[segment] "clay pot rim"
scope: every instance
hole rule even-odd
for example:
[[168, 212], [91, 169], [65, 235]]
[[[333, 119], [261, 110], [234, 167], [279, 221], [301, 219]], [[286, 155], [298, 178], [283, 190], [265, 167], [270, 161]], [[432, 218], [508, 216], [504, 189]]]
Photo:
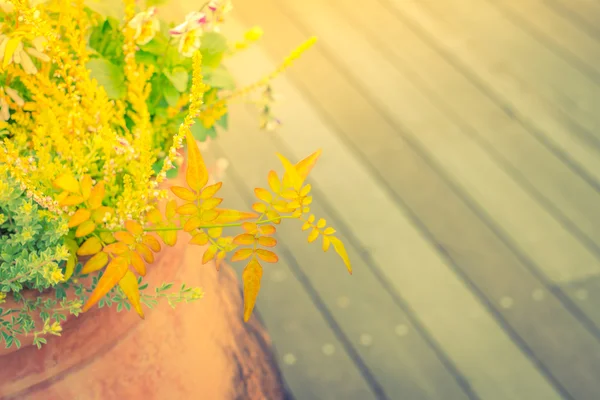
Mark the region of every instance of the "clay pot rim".
[[[19, 348], [13, 345], [9, 349], [0, 344], [0, 357], [33, 345], [33, 334], [21, 335], [17, 336], [21, 343]], [[56, 301], [56, 297], [52, 295], [56, 292], [54, 288], [48, 288], [41, 292], [34, 289], [25, 289], [19, 292], [22, 296], [32, 299], [42, 298], [45, 299], [51, 298]], [[9, 292], [4, 302], [0, 304], [0, 308], [6, 310], [12, 308], [20, 309], [22, 303], [15, 301], [13, 295]], [[155, 254], [155, 258], [153, 264], [159, 264], [164, 255], [167, 250], [176, 248], [178, 246], [165, 246], [161, 246], [161, 250]], [[78, 317], [70, 313], [66, 313], [66, 320], [60, 323], [63, 330], [71, 326]], [[170, 183], [174, 183], [183, 176], [180, 174], [176, 177], [165, 181], [160, 186], [164, 187]], [[76, 277], [81, 282], [92, 281], [94, 275], [88, 275], [84, 278]], [[34, 314], [33, 319], [36, 325], [42, 322], [38, 314]], [[154, 268], [149, 268], [149, 270], [144, 278], [146, 280], [152, 276]], [[92, 256], [82, 256], [78, 258], [78, 263], [84, 262]], [[73, 288], [66, 289], [67, 298], [70, 298], [69, 294], [73, 295]], [[181, 167], [186, 166], [184, 161]], [[86, 314], [81, 312], [80, 316]], [[88, 313], [93, 310], [88, 310]]]
[[[26, 335], [16, 335], [22, 345], [18, 348], [13, 345], [9, 348], [0, 345], [0, 357], [20, 350], [33, 345], [33, 334]], [[24, 296], [35, 299], [39, 298], [56, 300], [54, 294], [56, 290], [53, 288], [49, 288], [41, 292], [34, 289], [26, 289], [19, 292]], [[63, 331], [72, 326], [75, 321], [81, 316], [87, 313], [81, 313], [77, 316], [70, 313], [66, 313], [66, 319], [60, 323]], [[6, 301], [0, 305], [5, 311], [10, 308], [17, 309], [21, 308], [21, 303], [7, 296]], [[164, 253], [175, 249], [176, 247], [167, 246], [162, 248], [160, 252], [155, 253], [155, 259], [153, 264], [159, 264], [164, 257]], [[151, 277], [156, 274], [156, 268], [148, 268], [148, 273], [143, 277], [147, 281]], [[34, 312], [33, 319], [38, 328], [42, 322], [38, 313]], [[69, 287], [66, 291], [67, 298], [71, 298], [75, 297], [73, 287]], [[94, 275], [88, 275], [84, 278], [76, 277], [81, 282], [92, 281]], [[90, 257], [82, 257], [83, 260]], [[115, 309], [110, 312], [117, 312]], [[16, 305], [16, 307], [11, 307], [11, 305]], [[92, 310], [87, 311], [89, 314]], [[48, 338], [48, 335], [43, 336]], [[134, 312], [132, 309], [130, 312]]]

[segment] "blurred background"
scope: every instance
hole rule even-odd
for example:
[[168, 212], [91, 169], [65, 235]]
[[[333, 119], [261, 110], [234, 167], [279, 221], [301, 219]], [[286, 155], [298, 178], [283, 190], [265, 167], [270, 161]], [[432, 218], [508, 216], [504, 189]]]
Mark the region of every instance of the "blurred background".
[[[254, 202], [252, 188], [265, 185], [267, 170], [280, 167], [274, 152], [280, 152], [295, 161], [322, 147], [323, 154], [309, 181], [314, 189], [313, 211], [337, 229], [355, 265], [352, 277], [334, 253], [323, 254], [320, 243], [306, 244], [307, 233], [292, 223], [282, 225], [278, 233], [281, 262], [266, 267], [257, 311], [271, 335], [288, 388], [296, 399], [507, 400], [600, 399], [600, 0], [301, 0], [233, 0], [234, 9], [224, 29], [232, 39], [257, 24], [266, 32], [259, 44], [229, 60], [228, 65], [240, 84], [251, 83], [273, 70], [293, 48], [314, 34], [319, 42], [274, 83], [276, 115], [284, 122], [275, 132], [259, 131], [256, 106], [239, 103], [230, 112], [230, 130], [208, 146], [207, 159], [228, 159], [224, 190], [227, 206], [246, 209]], [[162, 10], [177, 20], [203, 4], [191, 1], [174, 0]]]

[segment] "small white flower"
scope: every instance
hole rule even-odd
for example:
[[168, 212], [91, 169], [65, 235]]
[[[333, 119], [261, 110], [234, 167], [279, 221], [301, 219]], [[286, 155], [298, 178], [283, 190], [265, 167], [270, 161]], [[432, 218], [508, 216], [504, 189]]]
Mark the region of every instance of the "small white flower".
[[225, 14], [231, 11], [233, 7], [231, 0], [212, 0], [208, 3], [208, 7], [212, 12], [211, 20], [212, 30], [216, 32], [220, 32], [219, 25], [225, 20]]
[[191, 12], [186, 17], [184, 22], [170, 30], [170, 34], [179, 40], [178, 51], [185, 57], [192, 57], [195, 52], [200, 48], [201, 44], [202, 29], [207, 20], [205, 14], [200, 12]]
[[134, 18], [132, 18], [128, 25], [135, 29], [134, 39], [136, 40], [136, 44], [143, 45], [149, 43], [160, 29], [160, 23], [156, 16], [157, 11], [155, 7], [150, 7], [147, 11], [138, 13]]

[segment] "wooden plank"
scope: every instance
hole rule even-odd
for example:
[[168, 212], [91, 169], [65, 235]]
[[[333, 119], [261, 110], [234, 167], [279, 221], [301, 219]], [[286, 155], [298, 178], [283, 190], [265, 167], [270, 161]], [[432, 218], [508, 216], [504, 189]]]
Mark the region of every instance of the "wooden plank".
[[585, 313], [594, 323], [600, 325], [600, 277], [594, 277], [581, 281], [573, 282], [562, 286], [562, 288], [569, 296]]
[[[470, 81], [404, 24], [377, 2], [365, 9], [356, 8], [350, 0], [332, 0], [331, 4], [356, 27], [364, 31], [364, 35], [389, 60], [401, 69], [429, 98], [440, 109], [469, 135], [526, 190], [555, 215], [568, 224], [575, 225], [571, 228], [582, 239], [600, 246], [600, 193], [593, 188], [582, 178], [544, 147], [516, 120], [508, 115]], [[395, 38], [402, 38], [401, 43]]]
[[474, 83], [492, 99], [525, 126], [537, 138], [598, 188], [600, 180], [600, 162], [597, 150], [584, 142], [577, 136], [571, 133], [572, 125], [554, 111], [548, 103], [542, 100], [528, 82], [508, 73], [504, 63], [491, 60], [486, 54], [485, 58], [471, 43], [474, 37], [467, 36], [459, 29], [446, 27], [435, 20], [431, 15], [424, 11], [413, 2], [395, 2], [380, 0], [388, 6], [391, 12], [409, 26], [425, 41], [437, 51], [458, 70]]
[[[469, 48], [478, 52], [490, 62], [494, 62], [496, 73], [509, 75], [538, 95], [543, 100], [569, 125], [571, 132], [598, 149], [600, 145], [600, 115], [597, 111], [597, 102], [600, 95], [600, 84], [579, 71], [540, 44], [504, 17], [501, 12], [488, 3], [469, 0], [454, 0], [447, 2], [413, 2], [411, 6], [426, 9], [431, 15], [435, 15], [438, 22], [454, 30], [456, 34], [461, 35], [469, 41]], [[405, 1], [401, 0], [389, 0], [394, 4], [402, 8]], [[526, 64], [519, 60], [527, 60]]]
[[[328, 321], [314, 303], [315, 299], [311, 297], [286, 260], [282, 259], [266, 271], [263, 279], [271, 284], [264, 284], [256, 306], [272, 339], [279, 358], [283, 377], [295, 400], [330, 399], [350, 399], [354, 400], [379, 399], [368, 381], [346, 350], [346, 344], [337, 331], [330, 326]], [[185, 14], [196, 7], [190, 3], [174, 1], [161, 11], [163, 17], [174, 21], [181, 20]], [[220, 193], [225, 197], [224, 205], [236, 209], [249, 209], [239, 193], [232, 184], [226, 184]], [[204, 155], [207, 163], [214, 164], [216, 157], [210, 152]], [[240, 265], [236, 265], [238, 271], [241, 275]], [[291, 310], [286, 313], [281, 310]]]
[[[431, 257], [431, 246], [424, 247], [424, 241], [405, 218], [399, 217], [394, 205], [377, 199], [386, 197], [343, 146], [330, 138], [331, 134], [312, 117], [308, 105], [302, 106], [302, 98], [289, 86], [283, 93], [288, 100], [284, 117], [285, 129], [275, 137], [287, 141], [296, 138], [288, 152], [298, 157], [302, 154], [300, 147], [322, 144], [329, 163], [316, 169], [313, 181], [320, 189], [318, 199], [327, 198], [342, 215], [353, 215], [346, 222], [360, 241], [371, 250], [373, 258], [396, 291], [406, 302], [434, 338], [464, 373], [478, 395], [488, 399], [525, 398], [560, 398], [534, 367], [511, 341], [494, 319], [460, 279], [437, 257]], [[268, 145], [244, 134], [246, 138], [229, 136], [222, 141], [228, 152], [237, 151], [236, 158], [249, 151], [264, 148]], [[230, 67], [237, 77], [258, 76], [260, 55], [254, 51]], [[323, 273], [323, 266], [314, 253], [298, 249], [295, 254], [303, 267], [317, 282]], [[335, 296], [339, 285], [326, 282], [318, 292]], [[384, 312], [383, 301], [376, 301], [376, 318], [389, 318], [390, 313]], [[295, 230], [285, 232], [294, 243], [302, 239]], [[258, 4], [258, 8], [269, 7], [271, 19], [281, 20], [268, 4]], [[337, 172], [342, 170], [351, 177], [352, 185], [341, 179]], [[349, 321], [344, 331], [353, 330], [356, 319], [368, 319], [362, 317]], [[375, 292], [364, 297], [375, 303]], [[274, 157], [261, 154], [260, 161]], [[361, 286], [365, 286], [369, 279], [361, 278]], [[369, 199], [377, 203], [369, 208]], [[450, 310], [462, 310], [461, 316]], [[282, 31], [273, 29], [283, 39]], [[403, 246], [393, 245], [400, 239]], [[357, 292], [365, 293], [366, 289], [356, 289]], [[254, 19], [251, 13], [247, 19]], [[355, 220], [365, 218], [365, 222]]]
[[[508, 18], [555, 53], [560, 55], [567, 61], [589, 76], [592, 80], [600, 81], [600, 42], [591, 37], [575, 27], [565, 17], [545, 5], [543, 0], [530, 0], [517, 3], [510, 0], [488, 1], [501, 9]], [[596, 21], [600, 21], [600, 12], [598, 12]]]
[[[334, 252], [322, 254], [319, 243], [307, 244], [306, 239], [307, 233], [300, 230], [301, 224], [295, 221], [289, 221], [277, 228], [278, 252], [294, 266], [296, 275], [305, 277], [306, 283], [323, 304], [331, 318], [378, 383], [381, 398], [393, 399], [397, 393], [402, 393], [409, 398], [417, 400], [442, 399], [465, 399], [469, 398], [430, 345], [421, 335], [421, 328], [401, 309], [361, 258], [359, 253], [343, 234], [339, 237], [346, 242], [347, 251], [354, 262], [354, 274], [350, 277]], [[233, 107], [231, 122], [231, 131], [213, 147], [225, 149], [221, 153], [232, 160], [238, 188], [243, 191], [248, 202], [253, 198], [252, 188], [265, 186], [264, 172], [277, 167], [276, 150], [263, 133], [251, 128], [256, 125], [256, 120], [238, 107]], [[335, 226], [335, 221], [319, 206], [318, 198], [310, 208]], [[317, 342], [313, 345], [319, 349], [325, 345]], [[288, 313], [284, 308], [280, 308], [280, 313]]]
[[[378, 399], [369, 383], [346, 350], [344, 340], [331, 326], [303, 284], [298, 278], [287, 260], [283, 258], [277, 264], [269, 265], [264, 274], [263, 283], [257, 305], [257, 310], [273, 342], [282, 372], [287, 385], [296, 400], [329, 399]], [[224, 198], [224, 207], [248, 211], [250, 207], [227, 175], [220, 193]], [[214, 165], [215, 151], [209, 146], [210, 151], [204, 154], [207, 165]], [[234, 267], [240, 275], [244, 265], [234, 263]]]
[[[400, 128], [406, 128], [403, 134], [408, 135], [454, 180], [488, 213], [495, 223], [514, 244], [518, 248], [532, 259], [548, 278], [555, 282], [567, 282], [600, 273], [600, 262], [590, 250], [580, 242], [546, 210], [542, 209], [538, 203], [486, 154], [476, 142], [436, 107], [414, 83], [385, 58], [358, 32], [351, 29], [350, 24], [337, 15], [334, 9], [326, 5], [316, 6], [317, 0], [306, 0], [301, 4], [290, 0], [289, 7], [305, 21], [307, 27], [323, 38], [322, 46], [338, 59], [340, 65], [357, 83], [368, 97]], [[366, 82], [361, 82], [365, 75], [370, 76]]]
[[600, 27], [598, 23], [600, 19], [600, 6], [593, 0], [543, 0], [546, 4], [557, 12], [568, 17], [572, 21], [573, 25], [577, 27], [591, 36], [600, 39]]
[[[291, 89], [284, 78], [278, 81], [277, 88], [293, 106], [278, 110], [288, 129], [277, 137], [298, 155], [314, 151], [314, 143], [321, 144], [326, 154], [336, 154], [336, 158], [324, 157], [312, 178], [329, 193], [339, 194], [342, 200], [336, 203], [340, 213], [353, 216], [347, 223], [352, 231], [378, 243], [390, 239], [385, 236], [389, 220], [387, 215], [375, 221], [371, 216], [373, 209], [347, 214], [363, 196], [370, 203], [379, 204], [387, 195], [348, 189], [343, 180], [361, 181], [360, 169], [349, 168], [353, 163], [337, 149], [347, 146], [364, 161], [372, 176], [388, 189], [389, 196], [409, 207], [410, 218], [423, 229], [426, 235], [435, 239], [437, 248], [454, 262], [450, 266], [492, 307], [496, 308], [497, 316], [508, 324], [506, 328], [557, 385], [566, 388], [580, 399], [596, 399], [600, 389], [595, 372], [600, 369], [600, 351], [598, 342], [530, 270], [495, 234], [436, 172], [408, 141], [394, 134], [395, 128], [385, 120], [368, 100], [350, 84], [349, 79], [337, 70], [319, 45], [309, 53], [310, 61], [300, 62], [286, 73], [319, 110], [320, 120], [297, 92]], [[271, 2], [257, 1], [252, 7], [239, 3], [236, 8], [245, 20], [259, 24], [276, 35], [266, 35], [262, 43], [276, 59], [284, 58], [292, 44], [316, 32], [300, 31], [294, 22]], [[412, 251], [414, 245], [396, 234], [392, 248], [401, 246], [402, 251]], [[391, 257], [390, 265], [402, 267], [405, 262], [402, 253]], [[390, 249], [372, 246], [368, 249], [374, 257]], [[335, 127], [340, 137], [331, 137], [325, 119], [328, 127]], [[260, 58], [254, 57], [249, 65], [260, 67]], [[336, 171], [343, 171], [342, 178], [337, 178]], [[574, 397], [563, 391], [565, 398]], [[401, 281], [389, 279], [394, 285]], [[259, 13], [268, 8], [269, 14]], [[421, 266], [422, 261], [410, 264]]]

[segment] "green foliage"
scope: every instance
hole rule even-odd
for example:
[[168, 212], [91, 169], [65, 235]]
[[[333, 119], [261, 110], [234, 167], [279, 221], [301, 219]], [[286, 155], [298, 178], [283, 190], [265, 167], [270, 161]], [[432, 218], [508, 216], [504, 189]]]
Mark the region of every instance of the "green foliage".
[[[163, 127], [164, 132], [161, 147], [166, 148], [171, 146], [171, 132], [176, 131], [187, 112], [187, 106], [181, 107], [175, 115], [169, 114], [168, 109], [177, 107], [183, 94], [188, 93], [191, 87], [191, 59], [180, 54], [175, 43], [170, 37], [166, 23], [161, 21], [161, 28], [149, 42], [140, 46], [136, 54], [136, 61], [152, 67], [154, 72], [150, 79], [152, 90], [147, 102], [153, 125]], [[124, 42], [122, 23], [97, 4], [90, 3], [90, 9], [103, 13], [96, 15], [97, 25], [92, 28], [88, 46], [96, 52], [93, 59], [88, 62], [87, 66], [100, 85], [104, 87], [111, 99], [123, 98], [125, 91], [123, 68], [124, 59], [122, 47]], [[224, 35], [218, 32], [207, 31], [202, 34], [200, 50], [202, 55], [204, 83], [214, 90], [233, 90], [237, 87], [232, 76], [222, 63], [224, 57], [230, 50], [227, 39]], [[217, 131], [215, 126], [204, 127], [200, 124], [195, 124], [193, 130], [194, 138], [204, 141], [208, 138], [217, 138]], [[219, 124], [223, 129], [227, 129], [226, 117], [220, 119]], [[160, 165], [160, 158], [156, 165]]]
[[65, 236], [68, 232], [67, 222], [63, 217], [53, 215], [28, 198], [24, 192], [8, 179], [5, 171], [0, 173], [0, 292], [9, 292], [18, 293], [24, 288], [44, 290], [58, 283], [62, 277], [60, 263], [67, 260], [69, 254], [65, 242]]
[[100, 85], [104, 87], [109, 98], [114, 99], [122, 98], [126, 95], [125, 81], [125, 77], [122, 69], [108, 60], [103, 58], [97, 58], [95, 59], [91, 59], [86, 65], [90, 72], [90, 76], [96, 79]]

